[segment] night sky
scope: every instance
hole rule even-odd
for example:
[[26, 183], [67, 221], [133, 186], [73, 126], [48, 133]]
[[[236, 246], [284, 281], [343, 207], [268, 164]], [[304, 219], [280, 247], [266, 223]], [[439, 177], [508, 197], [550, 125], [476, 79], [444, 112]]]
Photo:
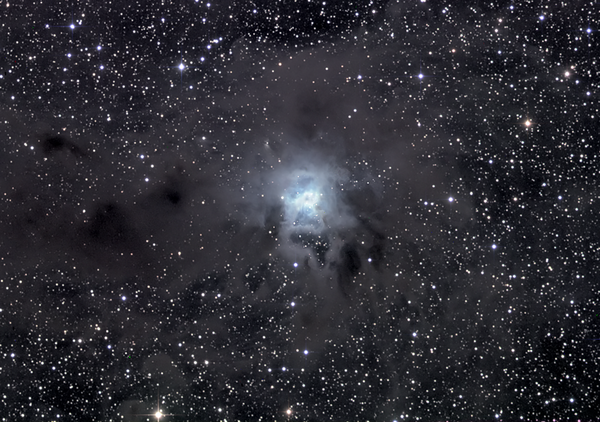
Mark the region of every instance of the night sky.
[[265, 0], [121, 0], [115, 1], [1, 0], [0, 11], [0, 421], [216, 421], [466, 421], [597, 420], [600, 403], [600, 188], [599, 99], [600, 7], [595, 1]]

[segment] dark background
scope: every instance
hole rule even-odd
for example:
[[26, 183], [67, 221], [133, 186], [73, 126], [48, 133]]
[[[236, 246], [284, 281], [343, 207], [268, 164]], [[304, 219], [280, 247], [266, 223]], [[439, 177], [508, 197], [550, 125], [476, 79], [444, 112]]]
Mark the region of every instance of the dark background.
[[309, 1], [133, 1], [0, 2], [0, 408], [4, 421], [151, 421], [159, 408], [167, 421], [285, 421], [590, 420], [597, 418], [600, 350], [598, 263], [600, 250], [598, 172], [598, 5], [592, 2]]

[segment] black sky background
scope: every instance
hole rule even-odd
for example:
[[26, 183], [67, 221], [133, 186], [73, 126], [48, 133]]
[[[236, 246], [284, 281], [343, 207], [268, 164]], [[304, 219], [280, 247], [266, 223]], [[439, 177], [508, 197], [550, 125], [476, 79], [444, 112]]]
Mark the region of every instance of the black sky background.
[[[2, 149], [0, 156], [0, 404], [4, 420], [151, 421], [159, 407], [165, 421], [263, 420], [347, 421], [452, 420], [595, 420], [598, 406], [598, 197], [597, 6], [592, 2], [474, 2], [248, 2], [130, 2], [1, 3], [0, 114]], [[316, 205], [295, 200], [313, 194], [319, 197]]]

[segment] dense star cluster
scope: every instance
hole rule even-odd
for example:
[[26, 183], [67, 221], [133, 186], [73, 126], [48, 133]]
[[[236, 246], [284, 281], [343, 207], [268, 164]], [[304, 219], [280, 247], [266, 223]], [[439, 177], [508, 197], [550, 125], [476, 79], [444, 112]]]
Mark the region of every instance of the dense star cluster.
[[595, 1], [570, 2], [410, 0], [213, 0], [1, 1], [0, 6], [0, 365], [0, 421], [382, 421], [597, 420], [600, 403], [600, 286], [597, 277], [600, 268], [599, 9]]

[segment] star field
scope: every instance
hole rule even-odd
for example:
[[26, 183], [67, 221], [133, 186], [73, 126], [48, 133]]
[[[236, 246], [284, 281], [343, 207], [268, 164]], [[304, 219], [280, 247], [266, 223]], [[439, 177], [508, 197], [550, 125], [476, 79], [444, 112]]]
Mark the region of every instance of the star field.
[[596, 420], [599, 401], [600, 292], [597, 281], [600, 242], [598, 222], [599, 196], [598, 8], [594, 2], [473, 2], [381, 0], [205, 1], [72, 1], [0, 2], [0, 173], [0, 421], [441, 421]]

